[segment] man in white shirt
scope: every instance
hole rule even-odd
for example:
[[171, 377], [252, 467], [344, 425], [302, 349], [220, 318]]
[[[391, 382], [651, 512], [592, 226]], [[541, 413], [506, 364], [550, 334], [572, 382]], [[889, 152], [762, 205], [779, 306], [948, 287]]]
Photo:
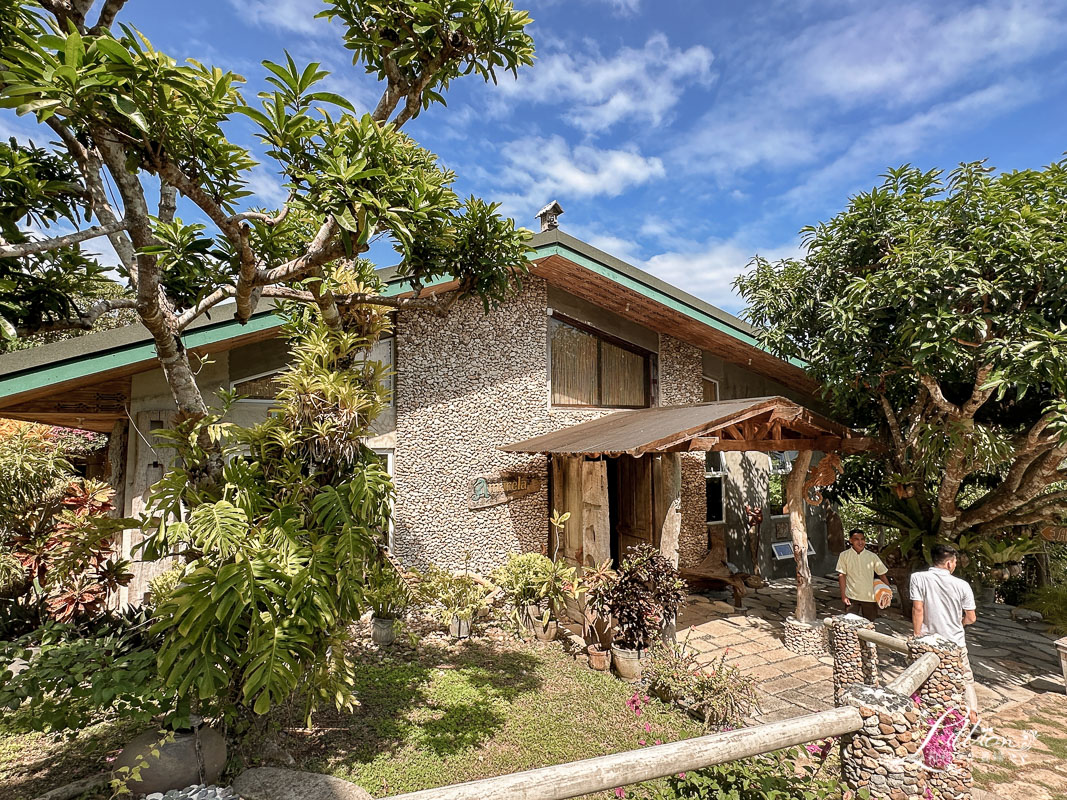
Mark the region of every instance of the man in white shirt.
[[850, 548], [840, 554], [836, 569], [839, 574], [839, 581], [842, 602], [851, 612], [853, 604], [859, 606], [859, 612], [867, 619], [872, 621], [878, 618], [879, 606], [875, 596], [874, 580], [876, 575], [885, 580], [887, 568], [877, 555], [866, 549], [866, 540], [863, 531], [859, 529], [853, 529], [849, 535]]
[[948, 545], [935, 545], [931, 550], [933, 564], [927, 571], [912, 573], [910, 584], [910, 595], [913, 602], [913, 633], [917, 637], [935, 633], [958, 644], [962, 649], [962, 664], [966, 685], [965, 698], [972, 724], [977, 722], [977, 701], [972, 670], [969, 663], [964, 627], [976, 621], [976, 606], [972, 589], [966, 582], [952, 575], [957, 565], [958, 550]]

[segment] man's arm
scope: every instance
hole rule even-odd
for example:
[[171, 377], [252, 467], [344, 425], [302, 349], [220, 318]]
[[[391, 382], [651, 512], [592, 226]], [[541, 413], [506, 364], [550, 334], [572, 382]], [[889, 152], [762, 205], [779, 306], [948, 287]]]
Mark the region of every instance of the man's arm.
[[924, 606], [923, 601], [913, 600], [912, 605], [913, 636], [918, 637], [921, 635], [922, 625], [924, 617]]
[[972, 625], [976, 620], [976, 605], [972, 589], [969, 584], [964, 583], [965, 589], [963, 599], [963, 617], [962, 622], [964, 626]]
[[841, 599], [846, 607], [850, 606], [850, 601], [846, 595], [846, 583], [847, 579], [844, 573], [839, 572], [839, 582]]

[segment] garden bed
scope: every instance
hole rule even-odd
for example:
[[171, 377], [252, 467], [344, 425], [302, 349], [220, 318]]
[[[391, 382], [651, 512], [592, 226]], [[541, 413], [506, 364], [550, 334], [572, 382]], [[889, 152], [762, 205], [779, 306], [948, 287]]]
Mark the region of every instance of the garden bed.
[[[681, 711], [657, 701], [648, 705], [638, 720], [627, 704], [634, 690], [608, 673], [597, 673], [565, 653], [560, 643], [517, 642], [510, 634], [493, 629], [459, 644], [436, 632], [424, 634], [414, 648], [401, 640], [382, 650], [370, 643], [368, 630], [360, 630], [350, 654], [357, 664], [357, 691], [361, 704], [353, 713], [319, 712], [309, 730], [302, 727], [298, 714], [275, 713], [274, 720], [282, 729], [275, 741], [296, 760], [293, 768], [328, 773], [357, 783], [379, 797], [600, 755], [699, 735], [702, 728]], [[0, 781], [11, 800], [29, 800], [45, 791], [102, 769], [133, 732], [116, 723], [96, 726], [69, 741], [41, 734], [21, 735], [0, 731]]]

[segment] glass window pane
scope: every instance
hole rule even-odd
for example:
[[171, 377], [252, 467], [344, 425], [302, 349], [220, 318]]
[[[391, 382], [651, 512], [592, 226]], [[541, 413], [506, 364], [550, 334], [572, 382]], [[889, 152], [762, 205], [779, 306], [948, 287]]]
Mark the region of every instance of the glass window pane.
[[275, 399], [280, 387], [277, 382], [278, 372], [273, 374], [243, 381], [233, 384], [233, 390], [244, 398], [250, 399], [271, 400]]
[[605, 341], [601, 341], [601, 405], [608, 407], [628, 406], [633, 407], [643, 407], [647, 405], [646, 357]]
[[721, 473], [725, 471], [722, 459], [722, 451], [707, 451], [705, 455], [705, 469], [706, 473]]
[[710, 477], [706, 479], [706, 488], [707, 522], [716, 522], [723, 521], [723, 479], [720, 477]]
[[568, 325], [553, 320], [551, 324], [551, 388], [553, 405], [576, 405], [597, 406], [597, 341], [594, 336]]

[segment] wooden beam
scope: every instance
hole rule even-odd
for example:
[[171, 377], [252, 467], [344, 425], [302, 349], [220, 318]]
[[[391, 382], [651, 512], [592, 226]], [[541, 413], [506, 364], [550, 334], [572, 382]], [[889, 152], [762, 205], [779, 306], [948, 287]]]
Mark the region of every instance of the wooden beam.
[[713, 734], [594, 758], [394, 796], [388, 800], [565, 800], [632, 784], [763, 754], [816, 740], [858, 731], [864, 723], [857, 708], [847, 706], [776, 722]]
[[721, 449], [718, 446], [720, 440], [716, 437], [697, 437], [683, 442], [658, 448], [657, 452], [671, 453], [692, 452], [704, 452]]
[[840, 449], [843, 440], [837, 437], [821, 436], [823, 437], [788, 439], [790, 438], [755, 440], [755, 439], [739, 441], [727, 440], [721, 440], [714, 449], [724, 451], [735, 451], [772, 452], [793, 450], [798, 451], [808, 451], [835, 452]]

